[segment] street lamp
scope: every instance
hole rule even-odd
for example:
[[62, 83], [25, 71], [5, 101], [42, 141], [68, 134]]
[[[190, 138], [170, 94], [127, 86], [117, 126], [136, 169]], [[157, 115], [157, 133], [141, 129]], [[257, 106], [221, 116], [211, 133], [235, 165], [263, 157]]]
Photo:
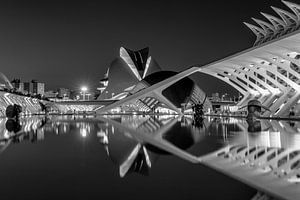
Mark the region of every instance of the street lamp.
[[88, 87], [83, 86], [81, 89], [83, 97], [83, 101], [85, 101], [85, 96], [88, 89], [86, 88]]

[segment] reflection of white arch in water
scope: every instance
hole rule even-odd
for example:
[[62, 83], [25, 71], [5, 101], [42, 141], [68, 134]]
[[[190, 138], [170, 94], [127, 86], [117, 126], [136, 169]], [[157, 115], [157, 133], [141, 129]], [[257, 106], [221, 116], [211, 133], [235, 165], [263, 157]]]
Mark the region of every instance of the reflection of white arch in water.
[[231, 142], [231, 144], [215, 152], [199, 158], [203, 164], [213, 168], [223, 173], [233, 177], [247, 184], [276, 197], [279, 197], [285, 199], [298, 199], [300, 194], [300, 185], [296, 184], [300, 182], [300, 134], [281, 132], [273, 132], [265, 131], [263, 132], [254, 134], [248, 133], [242, 134], [237, 138]]
[[293, 133], [282, 133], [276, 132], [270, 134], [264, 133], [261, 136], [259, 132], [254, 136], [247, 133], [242, 135], [235, 141], [231, 141], [230, 145], [226, 146], [221, 149], [203, 156], [197, 157], [179, 148], [164, 140], [162, 136], [179, 118], [176, 118], [151, 134], [146, 133], [137, 129], [130, 128], [125, 126], [119, 122], [112, 120], [100, 117], [101, 120], [107, 122], [117, 128], [125, 131], [131, 134], [136, 140], [149, 143], [176, 156], [193, 163], [200, 163], [241, 181], [251, 186], [272, 196], [284, 199], [298, 199], [300, 196], [300, 185], [296, 184], [300, 181], [300, 144], [291, 141], [299, 141], [300, 135]]
[[[4, 138], [5, 138], [5, 133], [6, 135], [7, 131], [5, 127], [5, 125], [6, 119], [4, 118], [0, 118], [0, 140]], [[8, 146], [10, 145], [11, 141], [12, 140], [10, 140], [6, 141], [0, 142], [0, 154], [4, 151], [5, 151]]]
[[151, 134], [147, 133], [143, 130], [134, 129], [126, 126], [122, 124], [121, 123], [111, 119], [103, 117], [98, 117], [100, 120], [108, 123], [114, 126], [114, 127], [124, 131], [130, 133], [133, 138], [139, 142], [146, 142], [157, 147], [162, 149], [183, 159], [193, 163], [198, 163], [199, 161], [197, 157], [190, 154], [186, 152], [175, 146], [169, 142], [163, 139], [162, 135], [167, 131], [177, 122], [180, 117], [177, 117], [173, 119], [163, 126], [152, 133]]

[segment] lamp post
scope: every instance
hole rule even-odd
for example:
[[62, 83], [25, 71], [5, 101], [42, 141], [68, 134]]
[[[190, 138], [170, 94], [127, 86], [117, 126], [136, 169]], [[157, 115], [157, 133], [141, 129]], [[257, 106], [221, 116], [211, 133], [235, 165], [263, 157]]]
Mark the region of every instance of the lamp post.
[[86, 88], [88, 87], [83, 86], [81, 89], [83, 97], [83, 101], [85, 101], [85, 96], [88, 89]]

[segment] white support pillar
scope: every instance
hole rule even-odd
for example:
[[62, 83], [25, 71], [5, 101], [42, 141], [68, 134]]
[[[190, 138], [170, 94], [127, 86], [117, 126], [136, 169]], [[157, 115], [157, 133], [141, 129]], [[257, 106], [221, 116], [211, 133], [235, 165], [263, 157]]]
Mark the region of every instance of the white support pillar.
[[290, 109], [293, 105], [297, 103], [300, 98], [300, 93], [298, 92], [296, 92], [294, 96], [290, 98], [286, 104], [284, 106], [275, 116], [288, 116]]
[[281, 96], [280, 96], [274, 104], [269, 108], [271, 112], [266, 112], [265, 111], [264, 116], [274, 115], [277, 109], [286, 101], [287, 101], [288, 97], [289, 97], [289, 93], [292, 89], [291, 87], [290, 90], [286, 92]]

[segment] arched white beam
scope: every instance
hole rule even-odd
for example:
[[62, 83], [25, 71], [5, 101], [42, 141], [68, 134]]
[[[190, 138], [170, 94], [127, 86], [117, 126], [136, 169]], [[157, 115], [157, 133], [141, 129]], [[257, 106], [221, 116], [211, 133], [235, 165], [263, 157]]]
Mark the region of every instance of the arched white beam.
[[[247, 82], [247, 84], [252, 86], [252, 88], [254, 88], [259, 92], [259, 96], [255, 96], [259, 99], [258, 100], [262, 102], [262, 103], [266, 101], [267, 99], [272, 98], [272, 94], [271, 90], [267, 90], [271, 88], [268, 84], [268, 86], [266, 86], [264, 82], [255, 76], [240, 69], [240, 67], [235, 64], [231, 64], [229, 68], [233, 68], [234, 71], [232, 75], [238, 77], [246, 82]], [[255, 79], [255, 83], [251, 82], [249, 78], [250, 76], [254, 81]], [[257, 84], [257, 83], [261, 84], [264, 88], [263, 88]], [[227, 64], [226, 62], [225, 64]]]
[[[267, 75], [267, 70], [263, 67], [261, 67], [257, 68], [256, 66], [252, 66], [253, 64], [253, 62], [245, 60], [239, 60], [235, 59], [235, 61], [239, 63], [244, 67], [249, 69], [249, 72], [252, 71], [252, 73], [257, 72], [255, 73], [259, 74], [264, 77], [266, 81], [265, 85], [268, 85], [270, 90], [272, 91], [271, 93], [272, 95], [262, 103], [265, 106], [270, 106], [275, 99], [278, 98], [284, 94], [284, 91], [288, 90], [286, 89], [288, 88], [282, 85], [283, 84], [278, 84], [278, 82], [272, 78]], [[267, 83], [267, 81], [271, 82], [277, 89], [274, 88]], [[253, 67], [250, 67], [251, 66]]]
[[[254, 95], [250, 93], [251, 88], [248, 87], [248, 86], [241, 82], [233, 76], [228, 76], [230, 75], [223, 73], [225, 72], [219, 69], [205, 68], [203, 68], [201, 72], [206, 73], [215, 77], [226, 82], [235, 88], [243, 95], [243, 99], [240, 100], [237, 105], [238, 106], [244, 105], [245, 102], [249, 99], [251, 99], [255, 97]], [[223, 78], [222, 78], [216, 74], [220, 74], [225, 77]], [[244, 91], [247, 90], [248, 92]], [[240, 85], [235, 85], [238, 84]]]
[[285, 31], [287, 27], [286, 26], [285, 22], [282, 20], [272, 15], [265, 13], [261, 12], [261, 13], [264, 17], [270, 21], [277, 31], [278, 34], [281, 28]]
[[[234, 62], [233, 60], [230, 60], [230, 62], [227, 62], [231, 64], [230, 66], [235, 70], [236, 70], [241, 73], [243, 73], [248, 76], [255, 80], [257, 82], [264, 87], [271, 93], [273, 88], [265, 82], [255, 76], [254, 73], [260, 73], [254, 68], [252, 68], [247, 65], [243, 65], [243, 64], [237, 61], [238, 62]], [[243, 68], [247, 69], [247, 71], [240, 69]], [[262, 88], [260, 88], [264, 90], [266, 89]]]
[[286, 102], [284, 106], [275, 116], [285, 116], [286, 114], [286, 117], [289, 113], [291, 107], [293, 106], [299, 101], [300, 97], [300, 93], [297, 92], [293, 95], [295, 96], [290, 97], [287, 102]]
[[163, 128], [153, 132], [151, 136], [143, 131], [136, 129], [131, 128], [117, 121], [107, 118], [103, 117], [99, 117], [100, 120], [108, 123], [119, 129], [129, 133], [132, 137], [141, 142], [146, 143], [153, 145], [170, 153], [190, 162], [194, 163], [198, 163], [202, 160], [201, 159], [195, 156], [190, 154], [171, 143], [163, 139], [162, 134], [163, 134], [178, 121], [179, 117], [177, 117], [167, 124]]
[[[278, 90], [284, 91], [286, 87], [284, 85], [278, 84], [278, 82], [272, 78], [267, 75], [267, 69], [261, 66], [258, 68], [255, 66], [249, 67], [254, 63], [250, 61], [245, 59], [233, 59], [234, 61], [239, 63], [241, 65], [246, 68], [253, 73], [255, 72], [255, 73], [259, 74], [265, 78], [265, 80], [270, 82], [274, 85], [280, 89]], [[265, 84], [264, 86], [269, 88], [270, 89], [274, 90], [275, 88], [266, 83]]]
[[227, 74], [226, 76], [222, 74], [222, 76], [225, 76], [223, 77], [222, 77], [218, 75], [217, 76], [218, 72], [216, 72], [209, 68], [206, 68], [202, 69], [201, 73], [204, 73], [215, 77], [225, 82], [234, 88], [240, 93], [244, 96], [248, 93], [243, 89], [237, 85], [230, 81], [230, 79]]
[[3, 80], [5, 85], [7, 88], [8, 89], [13, 89], [13, 87], [11, 83], [5, 75], [1, 72], [0, 73], [0, 79], [2, 79]]
[[[252, 56], [248, 56], [243, 59], [246, 61], [248, 61], [253, 64], [257, 67], [263, 68], [272, 73], [276, 76], [277, 76], [281, 79], [285, 81], [292, 82], [292, 84], [294, 83], [290, 80], [287, 80], [287, 78], [281, 74], [277, 72], [277, 67], [275, 68], [274, 66], [270, 66], [267, 64], [266, 63], [267, 61], [263, 58], [258, 57], [260, 56], [253, 55]], [[278, 82], [276, 82], [276, 85], [281, 84]], [[265, 63], [263, 64], [262, 65], [262, 60]]]
[[[260, 61], [265, 62], [264, 64], [260, 63], [257, 60], [256, 63], [262, 66], [266, 66], [267, 67], [265, 63], [271, 63], [275, 66], [270, 67], [269, 65], [268, 70], [284, 81], [289, 85], [295, 89], [295, 90], [300, 91], [300, 89], [299, 85], [294, 82], [288, 78], [281, 74], [277, 71], [277, 66], [279, 66], [277, 62], [275, 62], [271, 59], [264, 57], [260, 55], [257, 56], [253, 55], [253, 57], [257, 57], [255, 58], [262, 60]], [[280, 65], [281, 68], [284, 68], [284, 66]]]
[[274, 26], [262, 20], [254, 18], [251, 19], [253, 20], [266, 32], [268, 36], [273, 36], [275, 34], [276, 30]]
[[293, 22], [297, 24], [298, 26], [298, 21], [296, 16], [289, 12], [282, 9], [271, 6], [271, 7], [282, 19], [288, 27], [291, 27]]
[[[291, 88], [286, 90], [282, 96], [270, 107], [271, 113], [267, 112], [266, 111], [265, 116], [267, 116], [270, 114], [275, 114], [275, 116], [279, 116], [288, 111], [289, 108], [298, 100], [300, 96], [299, 95], [300, 88], [298, 84], [295, 83], [295, 82], [284, 76], [278, 72], [277, 71], [277, 67], [276, 68], [276, 70], [271, 71], [276, 75], [276, 76], [280, 78], [284, 81], [289, 85], [291, 86]], [[284, 69], [284, 67], [282, 64], [275, 62], [271, 59], [263, 57], [263, 58], [260, 59], [263, 59], [277, 66], [281, 65], [279, 66]], [[292, 88], [296, 90], [296, 93], [293, 94], [293, 96], [290, 96], [291, 91], [292, 93]], [[277, 114], [276, 112], [279, 107], [281, 107], [280, 111]], [[285, 105], [282, 107], [283, 103]]]
[[[241, 84], [243, 87], [248, 88], [249, 91], [254, 90], [249, 87], [250, 86], [256, 90], [261, 96], [262, 92], [262, 88], [259, 87], [255, 84], [249, 80], [245, 78], [244, 73], [243, 76], [240, 74], [238, 74], [231, 68], [227, 66], [217, 67], [213, 66], [212, 69], [219, 70], [219, 73], [227, 74], [223, 72], [226, 72], [232, 74], [231, 78], [239, 84]], [[247, 84], [247, 85], [243, 83], [243, 82], [238, 79], [237, 78], [237, 77], [246, 82]]]
[[[266, 100], [270, 97], [272, 96], [272, 91], [271, 86], [267, 85], [266, 83], [259, 79], [255, 76], [254, 75], [253, 71], [244, 72], [246, 71], [239, 69], [241, 68], [235, 65], [232, 65], [232, 66], [237, 73], [238, 71], [238, 74], [242, 73], [246, 75], [248, 78], [245, 77], [245, 78], [249, 80], [249, 82], [253, 83], [249, 78], [251, 78], [255, 81], [254, 85], [258, 87], [255, 87], [259, 92], [261, 94], [258, 100], [263, 103]], [[257, 83], [265, 87], [265, 89], [260, 87]]]
[[255, 44], [259, 44], [267, 35], [267, 33], [261, 28], [257, 26], [250, 24], [246, 22], [242, 22], [256, 35], [256, 39]]
[[[279, 59], [283, 59], [288, 60], [283, 62], [285, 63], [279, 63], [283, 66], [286, 66], [285, 69], [288, 69], [292, 71], [292, 74], [298, 78], [297, 84], [299, 84], [300, 82], [299, 74], [300, 73], [296, 72], [290, 68], [290, 64], [289, 62], [296, 64], [299, 68], [299, 60], [297, 60], [286, 55], [291, 51], [281, 47], [276, 46], [278, 47], [273, 49], [272, 53], [277, 55]], [[276, 115], [277, 116], [283, 116], [288, 114], [291, 107], [297, 103], [300, 98], [300, 92], [296, 90], [296, 91], [293, 96], [290, 96], [286, 102], [284, 106]]]
[[295, 3], [290, 2], [282, 0], [282, 2], [294, 12], [298, 19], [299, 21], [300, 19], [300, 10], [299, 12], [300, 8], [300, 5], [299, 5]]
[[282, 61], [276, 61], [276, 63], [279, 62], [278, 66], [282, 67], [286, 67], [284, 69], [288, 71], [289, 73], [298, 78], [298, 80], [297, 82], [293, 81], [298, 84], [300, 83], [300, 79], [299, 75], [300, 75], [297, 71], [294, 70], [290, 67], [291, 63], [295, 65], [300, 69], [300, 64], [299, 60], [296, 59], [291, 57], [287, 56], [288, 53], [285, 51], [286, 52], [277, 53], [279, 50], [283, 50], [278, 47], [278, 49], [276, 53], [275, 53], [272, 52], [273, 55], [277, 56], [278, 59]]
[[[256, 66], [264, 68], [269, 71], [273, 73], [276, 77], [278, 77], [287, 82], [291, 82], [290, 80], [286, 80], [286, 77], [281, 74], [277, 72], [277, 67], [276, 70], [272, 67], [267, 64], [263, 64], [261, 63], [262, 59], [258, 57], [254, 57], [254, 56], [252, 57], [245, 57], [245, 60], [250, 60], [248, 61], [252, 63]], [[270, 106], [271, 113], [267, 112], [266, 111], [265, 116], [267, 116], [271, 114], [274, 114], [276, 110], [287, 98], [292, 88], [290, 87], [286, 87], [286, 88], [283, 92], [283, 93], [271, 107]], [[280, 85], [280, 83], [278, 82], [274, 85]], [[266, 63], [266, 62], [264, 59], [263, 61]]]
[[[286, 62], [284, 57], [281, 54], [268, 51], [268, 50], [263, 51], [265, 52], [264, 55], [269, 54], [265, 57], [267, 61], [279, 67], [280, 67], [288, 72], [294, 76], [297, 77], [299, 76], [299, 74], [290, 68], [290, 63]], [[300, 91], [300, 87], [296, 85], [293, 84], [294, 86], [299, 88]], [[270, 56], [272, 56], [272, 58], [271, 60], [269, 57]], [[272, 59], [275, 58], [276, 58], [276, 60]], [[288, 58], [287, 55], [286, 57]]]
[[245, 89], [245, 90], [250, 91], [251, 88], [247, 85], [237, 79], [236, 76], [229, 75], [224, 72], [227, 70], [223, 70], [218, 68], [209, 68], [212, 72], [217, 73], [229, 79], [230, 80], [235, 82]]
[[198, 67], [192, 67], [171, 77], [153, 85], [135, 93], [123, 99], [104, 107], [95, 109], [96, 113], [103, 113], [108, 111], [112, 109], [137, 100], [146, 97], [153, 97], [160, 101], [162, 103], [163, 103], [171, 109], [175, 111], [179, 114], [182, 114], [181, 110], [175, 106], [175, 105], [162, 95], [162, 91], [180, 80], [188, 76], [202, 70]]

